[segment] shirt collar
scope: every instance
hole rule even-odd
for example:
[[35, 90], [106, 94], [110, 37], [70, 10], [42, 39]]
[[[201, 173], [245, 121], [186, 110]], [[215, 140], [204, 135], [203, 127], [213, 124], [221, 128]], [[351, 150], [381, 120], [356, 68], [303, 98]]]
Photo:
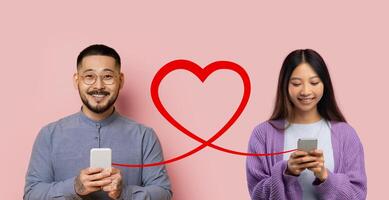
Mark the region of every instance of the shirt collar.
[[113, 113], [109, 116], [106, 118], [102, 120], [98, 121], [93, 120], [86, 116], [82, 111], [81, 109], [78, 113], [78, 114], [81, 120], [81, 121], [98, 128], [105, 126], [109, 124], [116, 119], [119, 115], [119, 113], [114, 109]]

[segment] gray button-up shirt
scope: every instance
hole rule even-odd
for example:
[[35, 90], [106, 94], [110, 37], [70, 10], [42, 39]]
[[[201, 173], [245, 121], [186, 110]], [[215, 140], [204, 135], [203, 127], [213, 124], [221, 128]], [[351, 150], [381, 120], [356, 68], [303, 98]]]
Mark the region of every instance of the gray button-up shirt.
[[[112, 148], [112, 162], [117, 163], [140, 164], [153, 163], [163, 161], [163, 156], [161, 147], [155, 132], [151, 129], [126, 118], [115, 112], [109, 117], [101, 121], [94, 121], [88, 118], [81, 111], [77, 113], [54, 122], [42, 128], [34, 143], [30, 161], [26, 177], [26, 183], [24, 191], [24, 200], [31, 200], [62, 199], [81, 199], [76, 194], [74, 188], [74, 179], [79, 174], [80, 170], [89, 167], [90, 148]], [[120, 199], [143, 200], [143, 199], [160, 200], [171, 199], [172, 194], [171, 187], [165, 166], [154, 166], [156, 167], [138, 168], [131, 168], [117, 167], [121, 170], [123, 178], [123, 190]], [[110, 199], [105, 191], [97, 191], [89, 195], [86, 199]]]

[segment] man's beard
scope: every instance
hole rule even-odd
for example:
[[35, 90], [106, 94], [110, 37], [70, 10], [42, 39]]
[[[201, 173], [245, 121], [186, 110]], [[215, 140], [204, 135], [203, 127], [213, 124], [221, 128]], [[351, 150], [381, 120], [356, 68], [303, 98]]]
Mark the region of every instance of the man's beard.
[[86, 95], [101, 94], [108, 96], [109, 96], [110, 93], [106, 91], [102, 90], [95, 90], [87, 92], [87, 94], [85, 95], [81, 94], [80, 90], [79, 88], [79, 93], [82, 101], [83, 103], [88, 109], [97, 114], [100, 114], [105, 112], [111, 108], [111, 106], [113, 106], [116, 101], [118, 97], [119, 91], [117, 91], [115, 96], [110, 97], [110, 98], [106, 104], [102, 106], [98, 105], [94, 106], [91, 105], [86, 97]]

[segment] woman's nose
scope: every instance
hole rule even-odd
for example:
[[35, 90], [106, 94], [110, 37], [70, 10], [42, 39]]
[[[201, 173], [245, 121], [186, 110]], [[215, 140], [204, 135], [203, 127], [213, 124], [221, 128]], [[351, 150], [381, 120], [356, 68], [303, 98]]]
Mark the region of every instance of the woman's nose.
[[309, 84], [304, 84], [300, 92], [300, 94], [304, 96], [308, 96], [311, 92], [311, 88], [310, 88]]

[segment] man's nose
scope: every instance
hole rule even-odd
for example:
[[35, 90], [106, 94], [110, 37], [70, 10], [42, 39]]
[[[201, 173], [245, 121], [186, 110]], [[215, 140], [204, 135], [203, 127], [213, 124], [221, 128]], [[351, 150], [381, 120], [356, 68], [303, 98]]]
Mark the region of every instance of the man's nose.
[[94, 84], [94, 87], [98, 89], [104, 88], [105, 86], [105, 85], [101, 77], [97, 76], [96, 81]]

